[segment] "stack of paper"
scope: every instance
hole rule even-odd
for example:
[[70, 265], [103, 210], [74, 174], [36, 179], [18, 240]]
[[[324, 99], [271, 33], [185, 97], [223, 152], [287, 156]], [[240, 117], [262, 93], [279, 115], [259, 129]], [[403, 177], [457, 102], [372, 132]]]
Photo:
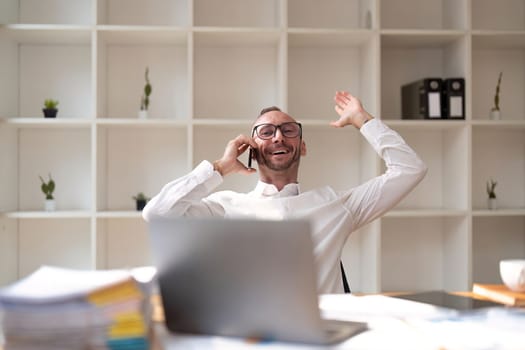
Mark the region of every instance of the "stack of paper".
[[5, 341], [5, 349], [120, 349], [133, 350], [148, 349], [151, 314], [150, 293], [155, 272], [154, 268], [141, 268], [130, 270], [75, 270], [44, 266], [25, 278], [5, 288], [0, 290], [0, 308], [3, 314], [2, 325]]

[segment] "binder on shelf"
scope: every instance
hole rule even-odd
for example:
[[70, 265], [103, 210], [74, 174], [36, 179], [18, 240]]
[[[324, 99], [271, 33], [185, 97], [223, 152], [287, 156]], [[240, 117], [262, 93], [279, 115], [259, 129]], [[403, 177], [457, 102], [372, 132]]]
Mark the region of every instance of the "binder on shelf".
[[464, 78], [449, 78], [443, 80], [442, 85], [442, 110], [444, 118], [453, 119], [465, 119], [465, 82]]
[[442, 110], [442, 84], [443, 82], [441, 78], [433, 77], [435, 78], [425, 78], [403, 85], [401, 89], [402, 101], [402, 119], [441, 119], [443, 115]]

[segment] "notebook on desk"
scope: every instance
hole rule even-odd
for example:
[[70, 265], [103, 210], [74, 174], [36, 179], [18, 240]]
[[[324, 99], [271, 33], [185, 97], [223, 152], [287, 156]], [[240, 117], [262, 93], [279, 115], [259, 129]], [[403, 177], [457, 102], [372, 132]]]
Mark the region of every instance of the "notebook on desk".
[[178, 218], [155, 220], [149, 223], [152, 252], [157, 269], [159, 286], [163, 304], [167, 329], [173, 332], [255, 338], [316, 344], [328, 344], [340, 341], [366, 329], [366, 323], [327, 321], [321, 319], [318, 302], [315, 265], [309, 223], [305, 221], [278, 221]]

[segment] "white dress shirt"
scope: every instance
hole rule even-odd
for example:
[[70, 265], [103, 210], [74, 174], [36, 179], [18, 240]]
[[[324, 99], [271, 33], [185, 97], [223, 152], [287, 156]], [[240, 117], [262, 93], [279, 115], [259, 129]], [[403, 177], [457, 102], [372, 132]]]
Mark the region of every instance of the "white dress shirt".
[[222, 177], [209, 161], [203, 161], [190, 173], [165, 185], [159, 193], [149, 201], [143, 211], [143, 218], [148, 221], [158, 217], [193, 216], [216, 216], [228, 218], [255, 218], [280, 220], [294, 218], [305, 218], [311, 221], [313, 232], [314, 254], [318, 270], [318, 290], [319, 294], [332, 293], [339, 293], [343, 291], [342, 278], [339, 264], [344, 243], [352, 232], [375, 219], [393, 207], [421, 181], [426, 172], [426, 166], [416, 154], [397, 133], [389, 128], [378, 119], [372, 119], [363, 125], [360, 130], [362, 134], [385, 162], [387, 169], [385, 173], [349, 190], [337, 192], [328, 186], [301, 193], [298, 183], [287, 184], [280, 192], [274, 185], [261, 182], [249, 193], [240, 193], [229, 191], [212, 192], [222, 181]]

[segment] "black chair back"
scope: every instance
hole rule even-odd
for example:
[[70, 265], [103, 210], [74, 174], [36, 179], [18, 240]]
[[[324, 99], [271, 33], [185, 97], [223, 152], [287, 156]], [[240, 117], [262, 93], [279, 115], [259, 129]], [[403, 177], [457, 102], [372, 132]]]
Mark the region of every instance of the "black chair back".
[[344, 289], [344, 293], [351, 293], [348, 282], [346, 276], [342, 261], [340, 261], [340, 265], [342, 277], [342, 281]]

